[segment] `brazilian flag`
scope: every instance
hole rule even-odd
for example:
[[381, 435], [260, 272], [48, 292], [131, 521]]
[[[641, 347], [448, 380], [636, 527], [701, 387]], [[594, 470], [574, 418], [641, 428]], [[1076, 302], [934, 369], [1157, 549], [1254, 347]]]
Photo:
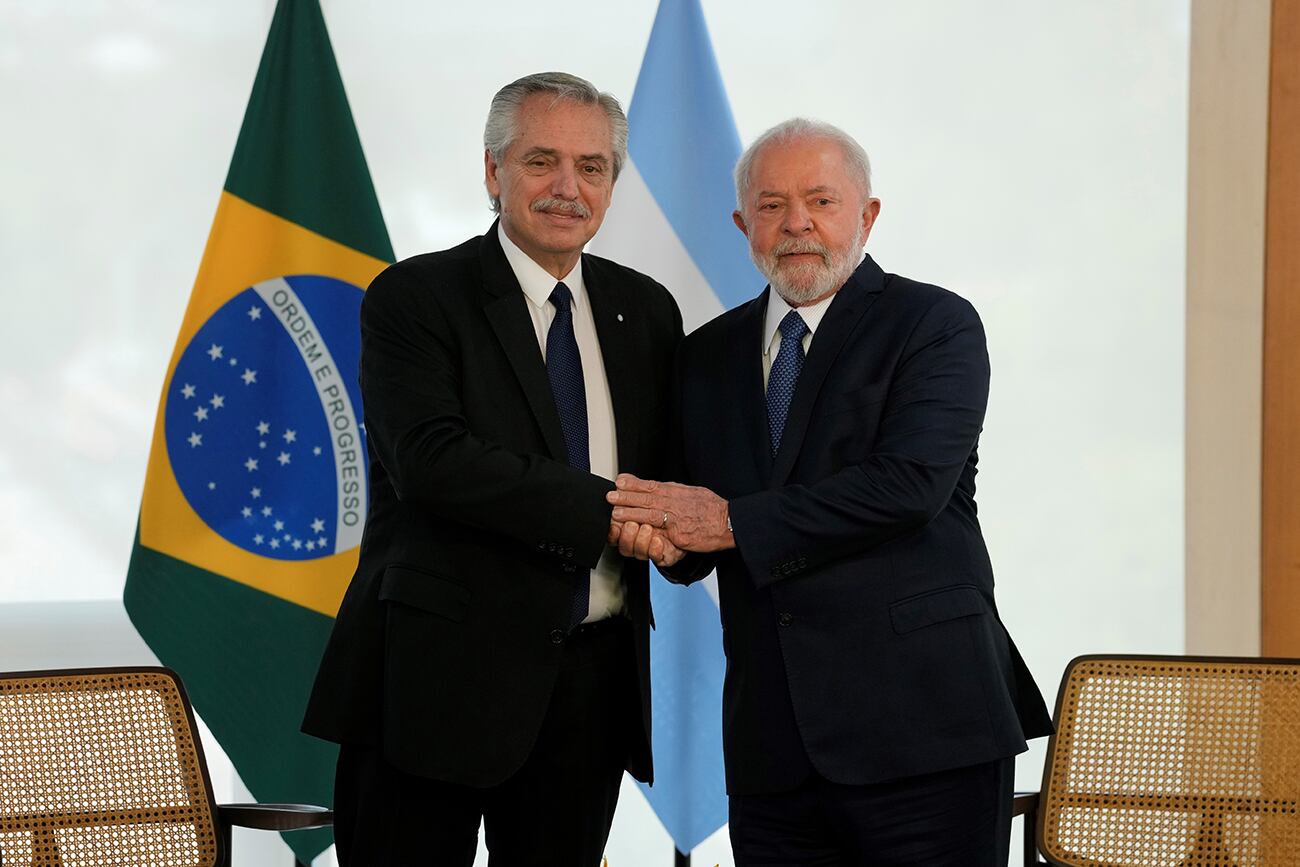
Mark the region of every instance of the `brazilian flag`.
[[[165, 378], [123, 600], [136, 628], [163, 663], [179, 671], [200, 713], [258, 801], [331, 804], [335, 748], [298, 731], [321, 651], [356, 562], [367, 503], [365, 430], [357, 377], [359, 349], [358, 315], [364, 287], [394, 258], [317, 0], [279, 0], [209, 238]], [[329, 830], [285, 835], [299, 860], [307, 863], [331, 844]]]

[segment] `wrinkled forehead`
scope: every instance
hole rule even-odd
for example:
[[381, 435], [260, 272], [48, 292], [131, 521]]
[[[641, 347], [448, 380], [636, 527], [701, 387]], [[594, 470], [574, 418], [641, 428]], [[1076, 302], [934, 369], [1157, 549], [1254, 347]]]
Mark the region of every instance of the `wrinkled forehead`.
[[543, 93], [530, 96], [520, 105], [516, 118], [516, 135], [509, 149], [542, 149], [553, 153], [576, 154], [597, 154], [607, 159], [612, 156], [612, 132], [610, 120], [599, 104], [587, 103]]
[[768, 143], [756, 154], [749, 173], [749, 192], [751, 200], [771, 194], [790, 195], [804, 195], [816, 192], [835, 192], [845, 196], [851, 193], [865, 194], [862, 181], [854, 173], [841, 145], [834, 140], [822, 138], [801, 138], [790, 141]]

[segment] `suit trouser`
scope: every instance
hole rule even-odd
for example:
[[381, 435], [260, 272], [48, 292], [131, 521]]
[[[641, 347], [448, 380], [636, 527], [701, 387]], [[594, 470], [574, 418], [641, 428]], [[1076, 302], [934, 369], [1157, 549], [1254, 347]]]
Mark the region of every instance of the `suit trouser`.
[[335, 790], [335, 838], [342, 867], [444, 867], [471, 867], [476, 853], [478, 829], [482, 820], [491, 867], [597, 867], [603, 854], [628, 754], [630, 725], [641, 725], [636, 710], [636, 673], [630, 624], [619, 618], [579, 629], [568, 639], [559, 675], [537, 741], [521, 768], [503, 783], [487, 788], [476, 788], [410, 775], [387, 763], [377, 749], [345, 744], [340, 751]]
[[1005, 867], [1008, 859], [1014, 774], [1014, 757], [988, 763], [871, 785], [836, 785], [815, 774], [794, 790], [768, 794], [730, 796], [730, 833], [737, 867], [948, 867]]

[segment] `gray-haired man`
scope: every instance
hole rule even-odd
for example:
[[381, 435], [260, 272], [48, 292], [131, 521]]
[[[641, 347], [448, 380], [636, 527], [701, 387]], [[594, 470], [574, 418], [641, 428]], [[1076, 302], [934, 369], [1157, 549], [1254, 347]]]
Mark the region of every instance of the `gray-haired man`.
[[487, 233], [454, 248], [401, 261], [375, 279], [363, 304], [361, 382], [369, 440], [371, 505], [358, 568], [339, 613], [308, 708], [304, 730], [342, 744], [336, 787], [336, 833], [341, 863], [371, 865], [472, 864], [481, 819], [494, 865], [597, 865], [608, 834], [623, 771], [650, 780], [647, 568], [607, 546], [610, 480], [621, 470], [652, 478], [662, 467], [668, 380], [682, 331], [679, 311], [666, 289], [643, 275], [581, 251], [600, 226], [626, 153], [627, 124], [618, 102], [575, 76], [548, 72], [519, 79], [495, 95], [485, 130], [485, 182], [498, 220]]

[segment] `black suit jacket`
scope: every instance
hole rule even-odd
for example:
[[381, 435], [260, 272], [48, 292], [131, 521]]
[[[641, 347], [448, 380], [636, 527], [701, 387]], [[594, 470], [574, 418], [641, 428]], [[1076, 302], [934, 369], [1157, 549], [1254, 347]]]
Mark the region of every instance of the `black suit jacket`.
[[988, 364], [983, 328], [972, 306], [951, 292], [885, 273], [868, 257], [832, 301], [810, 345], [775, 460], [770, 456], [761, 361], [767, 294], [724, 314], [686, 338], [679, 353], [680, 454], [685, 481], [709, 487], [729, 501], [737, 549], [715, 558], [685, 561], [675, 575], [689, 581], [717, 563], [727, 665], [723, 711], [728, 788], [733, 793], [772, 792], [794, 787], [814, 771], [836, 783], [864, 784], [990, 761], [1024, 751], [1026, 738], [1050, 733], [1051, 722], [1040, 694], [997, 615], [990, 562], [977, 518], [974, 496], [978, 441], [988, 392]]
[[[611, 511], [604, 498], [611, 482], [567, 466], [563, 434], [525, 298], [503, 253], [495, 228], [452, 249], [403, 260], [376, 277], [361, 309], [361, 381], [370, 456], [370, 507], [357, 571], [342, 602], [308, 707], [304, 731], [340, 743], [381, 744], [388, 761], [408, 772], [465, 785], [489, 786], [507, 779], [526, 759], [546, 710], [558, 667], [576, 581], [586, 581], [606, 542]], [[583, 255], [582, 266], [613, 404], [620, 469], [652, 477], [661, 472], [672, 361], [682, 331], [679, 310], [666, 289], [644, 275], [595, 256]], [[641, 721], [630, 734], [629, 770], [642, 781], [651, 779], [648, 632], [651, 617], [646, 564], [624, 561], [627, 611], [635, 636]]]

